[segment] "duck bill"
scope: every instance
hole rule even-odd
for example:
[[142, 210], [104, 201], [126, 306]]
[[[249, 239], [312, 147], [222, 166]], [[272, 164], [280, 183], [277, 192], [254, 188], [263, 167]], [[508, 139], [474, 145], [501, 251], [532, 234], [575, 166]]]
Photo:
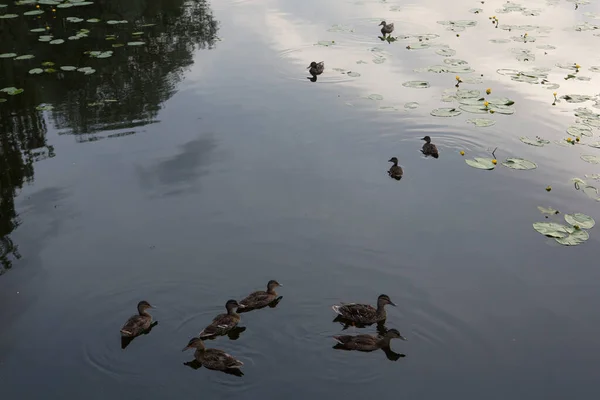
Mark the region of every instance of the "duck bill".
[[189, 349], [191, 348], [189, 347], [191, 346], [187, 345], [181, 350], [183, 352]]
[[404, 341], [405, 341], [409, 340], [405, 337], [401, 335], [400, 336], [399, 338]]
[[396, 307], [396, 304], [390, 301], [389, 304], [395, 307]]
[[422, 138], [420, 139], [422, 140], [426, 140], [426, 138], [424, 137]]

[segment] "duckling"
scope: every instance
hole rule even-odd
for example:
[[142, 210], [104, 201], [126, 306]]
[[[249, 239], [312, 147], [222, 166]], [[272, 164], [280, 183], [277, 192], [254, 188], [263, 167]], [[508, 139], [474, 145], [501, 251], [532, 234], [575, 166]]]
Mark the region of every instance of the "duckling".
[[430, 136], [426, 136], [421, 139], [422, 140], [426, 141], [421, 150], [423, 154], [427, 156], [431, 156], [437, 159], [439, 155], [437, 148], [434, 144], [431, 143], [431, 139]]
[[248, 309], [253, 309], [265, 307], [277, 299], [277, 294], [274, 289], [277, 287], [283, 286], [275, 280], [270, 280], [267, 285], [267, 291], [255, 291], [239, 302], [239, 304], [243, 305], [245, 310]]
[[402, 167], [398, 166], [398, 160], [396, 157], [392, 157], [392, 158], [388, 160], [388, 162], [392, 162], [393, 166], [389, 169], [388, 174], [388, 175], [394, 179], [399, 180], [401, 179], [403, 175], [403, 171]]
[[381, 31], [382, 34], [385, 38], [386, 34], [391, 35], [391, 34], [394, 30], [394, 23], [386, 24], [386, 21], [382, 21], [379, 25], [380, 26], [382, 26]]
[[348, 350], [355, 350], [368, 352], [383, 348], [390, 348], [390, 340], [393, 338], [398, 338], [402, 340], [407, 340], [404, 336], [403, 337], [397, 329], [391, 329], [382, 336], [376, 335], [362, 334], [353, 336], [349, 335], [332, 336], [338, 343], [335, 348], [342, 348]]
[[196, 337], [191, 339], [187, 345], [181, 351], [185, 351], [192, 348], [196, 349], [194, 353], [194, 358], [204, 366], [209, 369], [223, 371], [228, 369], [241, 368], [244, 363], [221, 350], [212, 348], [208, 349], [205, 346], [203, 341], [199, 338]]
[[317, 63], [313, 61], [307, 68], [312, 77], [313, 78], [309, 78], [312, 82], [316, 81], [318, 75], [322, 74], [324, 71], [324, 62], [322, 61], [318, 63]]
[[146, 310], [150, 308], [155, 308], [146, 301], [140, 301], [137, 306], [138, 314], [131, 316], [123, 326], [120, 331], [122, 337], [128, 337], [130, 338], [135, 337], [143, 333], [151, 327], [152, 321], [152, 317]]
[[386, 312], [384, 307], [388, 304], [396, 306], [387, 295], [382, 294], [378, 297], [377, 304], [377, 309], [376, 309], [370, 305], [351, 303], [337, 305], [333, 305], [332, 308], [335, 312], [345, 319], [360, 324], [369, 324], [386, 320]]
[[199, 333], [199, 338], [205, 338], [217, 335], [223, 335], [227, 333], [237, 326], [241, 319], [240, 315], [235, 312], [236, 308], [244, 308], [244, 306], [240, 304], [235, 300], [228, 300], [225, 305], [227, 313], [217, 315], [210, 324]]

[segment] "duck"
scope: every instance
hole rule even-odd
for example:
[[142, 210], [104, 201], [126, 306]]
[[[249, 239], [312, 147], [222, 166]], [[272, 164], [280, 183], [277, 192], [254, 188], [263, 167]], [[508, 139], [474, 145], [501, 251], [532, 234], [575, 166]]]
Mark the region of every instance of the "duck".
[[421, 139], [422, 141], [423, 139], [426, 143], [423, 145], [422, 150], [421, 150], [423, 154], [427, 156], [431, 156], [437, 159], [439, 155], [437, 148], [434, 144], [431, 143], [431, 139], [430, 136], [426, 136]]
[[316, 81], [318, 75], [321, 75], [324, 71], [324, 62], [322, 61], [318, 63], [314, 61], [307, 67], [307, 68], [312, 77], [311, 80]]
[[381, 31], [382, 35], [385, 37], [387, 33], [388, 35], [391, 34], [394, 30], [394, 23], [386, 24], [386, 21], [382, 21], [379, 25], [380, 26], [382, 26]]
[[243, 366], [243, 362], [237, 359], [231, 355], [221, 350], [212, 348], [206, 348], [202, 339], [194, 336], [182, 350], [182, 352], [191, 349], [196, 349], [194, 353], [194, 358], [205, 367], [209, 369], [223, 371], [230, 369], [238, 369]]
[[402, 167], [398, 166], [398, 161], [397, 157], [393, 157], [388, 160], [388, 162], [393, 162], [393, 166], [389, 168], [388, 175], [394, 179], [399, 180], [401, 179], [403, 175], [403, 171]]
[[267, 291], [256, 291], [250, 294], [238, 303], [242, 305], [245, 310], [250, 309], [262, 308], [272, 303], [277, 298], [277, 294], [274, 289], [277, 287], [283, 286], [275, 280], [270, 280], [267, 285]]
[[120, 331], [122, 337], [128, 338], [132, 338], [138, 336], [143, 333], [149, 329], [152, 323], [152, 317], [146, 310], [154, 307], [144, 300], [139, 302], [137, 306], [138, 314], [131, 316], [123, 326]]
[[396, 306], [391, 300], [388, 295], [382, 294], [378, 297], [377, 303], [377, 307], [376, 309], [370, 305], [364, 304], [349, 303], [345, 304], [333, 305], [332, 309], [343, 318], [352, 322], [362, 324], [370, 324], [383, 321], [386, 319], [386, 312], [384, 307], [388, 304]]
[[346, 335], [332, 336], [338, 343], [335, 347], [349, 350], [355, 350], [368, 352], [383, 348], [389, 348], [391, 339], [394, 338], [398, 338], [402, 340], [408, 340], [396, 329], [389, 329], [383, 336], [379, 335], [359, 334], [361, 335]]
[[205, 338], [219, 335], [223, 335], [227, 333], [237, 326], [241, 319], [240, 315], [235, 312], [236, 308], [244, 308], [244, 306], [238, 303], [236, 300], [231, 299], [226, 302], [225, 306], [227, 313], [217, 315], [209, 325], [200, 332], [198, 336], [201, 338]]

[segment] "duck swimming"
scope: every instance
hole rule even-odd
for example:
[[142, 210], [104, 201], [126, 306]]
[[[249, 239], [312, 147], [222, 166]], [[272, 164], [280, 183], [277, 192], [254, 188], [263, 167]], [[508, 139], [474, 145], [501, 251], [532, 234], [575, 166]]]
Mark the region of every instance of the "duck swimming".
[[199, 338], [192, 338], [182, 351], [185, 351], [192, 348], [196, 349], [194, 353], [194, 358], [204, 366], [209, 369], [223, 371], [229, 369], [239, 368], [243, 366], [243, 362], [237, 359], [221, 350], [212, 348], [208, 349], [205, 346], [203, 341]]
[[135, 337], [143, 333], [151, 327], [152, 321], [152, 317], [146, 310], [150, 308], [155, 308], [146, 301], [140, 301], [137, 306], [138, 311], [138, 315], [131, 316], [123, 326], [120, 331], [122, 337], [131, 338]]
[[240, 315], [234, 311], [238, 308], [244, 308], [244, 306], [240, 304], [235, 300], [228, 300], [225, 305], [227, 313], [217, 315], [209, 325], [200, 332], [199, 337], [201, 338], [205, 338], [218, 335], [223, 335], [227, 333], [237, 326], [241, 319]]
[[394, 338], [398, 338], [402, 340], [407, 340], [404, 336], [403, 337], [397, 329], [391, 329], [382, 336], [376, 335], [362, 334], [353, 336], [349, 335], [332, 336], [338, 343], [335, 348], [342, 348], [348, 350], [355, 350], [368, 352], [383, 348], [389, 348], [391, 339]]
[[387, 33], [387, 35], [391, 34], [394, 30], [394, 23], [386, 24], [386, 21], [382, 21], [379, 25], [380, 26], [382, 26], [381, 31], [382, 35], [385, 37]]
[[324, 71], [324, 62], [322, 61], [318, 63], [317, 63], [313, 61], [307, 68], [312, 77], [313, 78], [309, 78], [312, 82], [316, 81], [318, 75], [322, 74]]
[[431, 139], [430, 136], [426, 136], [421, 139], [425, 141], [426, 141], [421, 150], [423, 154], [427, 156], [431, 156], [437, 159], [439, 155], [437, 148], [434, 144], [431, 143]]
[[392, 158], [388, 160], [388, 162], [392, 162], [393, 166], [389, 169], [388, 174], [388, 175], [394, 179], [399, 180], [401, 179], [403, 175], [403, 171], [402, 167], [398, 166], [398, 160], [396, 157], [392, 157]]
[[332, 309], [343, 318], [350, 321], [361, 324], [369, 324], [386, 320], [386, 312], [384, 307], [388, 304], [396, 306], [387, 295], [381, 294], [378, 298], [377, 303], [377, 307], [376, 309], [370, 305], [351, 303], [337, 305], [333, 305]]
[[239, 302], [239, 304], [243, 305], [245, 309], [253, 309], [265, 307], [277, 299], [277, 294], [274, 289], [277, 287], [283, 286], [275, 280], [270, 280], [267, 285], [267, 291], [255, 291]]

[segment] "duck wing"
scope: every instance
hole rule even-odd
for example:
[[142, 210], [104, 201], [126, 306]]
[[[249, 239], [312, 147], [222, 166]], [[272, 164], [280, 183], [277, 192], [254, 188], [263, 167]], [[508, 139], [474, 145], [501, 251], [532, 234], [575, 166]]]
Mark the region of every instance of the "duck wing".
[[250, 308], [255, 308], [265, 306], [272, 302], [274, 300], [275, 296], [264, 291], [257, 291], [252, 293], [242, 300], [241, 299], [240, 304]]
[[224, 334], [236, 326], [237, 326], [239, 319], [234, 316], [227, 314], [218, 314], [213, 320], [210, 324], [199, 333], [199, 338], [206, 337]]
[[223, 370], [233, 368], [240, 368], [243, 364], [243, 363], [224, 351], [216, 349], [206, 349], [201, 356], [201, 362], [206, 368], [218, 370]]
[[142, 333], [147, 329], [148, 329], [151, 323], [151, 317], [139, 315], [132, 315], [123, 326], [120, 331], [123, 336], [127, 337], [131, 337], [136, 336]]
[[364, 323], [373, 322], [376, 318], [377, 310], [373, 307], [369, 305], [363, 304], [349, 303], [347, 304], [336, 305], [332, 306], [333, 310], [344, 318], [352, 321]]

